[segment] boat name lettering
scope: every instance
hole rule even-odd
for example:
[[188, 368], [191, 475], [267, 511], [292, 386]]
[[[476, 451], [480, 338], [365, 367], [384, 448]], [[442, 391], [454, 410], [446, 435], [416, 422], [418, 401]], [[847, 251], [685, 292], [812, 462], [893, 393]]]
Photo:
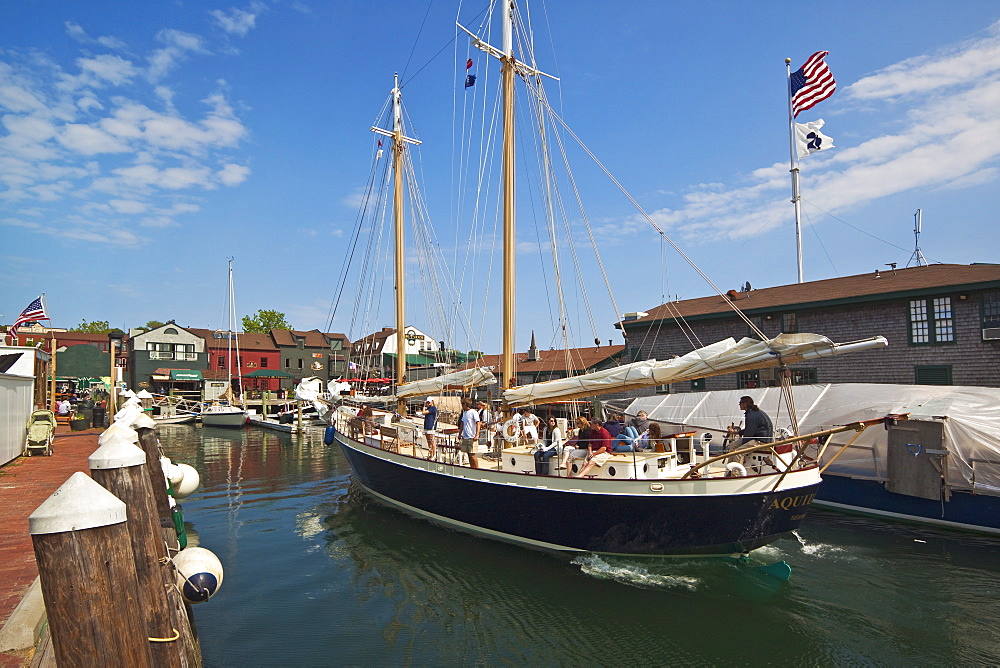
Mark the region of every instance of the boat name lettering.
[[774, 509], [789, 510], [794, 507], [807, 506], [814, 498], [816, 494], [810, 494], [791, 497], [791, 496], [780, 499], [775, 499], [770, 505], [768, 509]]

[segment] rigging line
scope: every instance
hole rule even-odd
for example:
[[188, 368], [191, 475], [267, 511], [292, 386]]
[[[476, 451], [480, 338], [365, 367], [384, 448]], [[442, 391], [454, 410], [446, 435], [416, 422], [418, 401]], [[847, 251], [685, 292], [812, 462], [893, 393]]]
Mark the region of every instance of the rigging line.
[[[620, 326], [621, 326], [621, 313], [618, 307], [605, 269], [600, 255], [589, 219], [584, 210], [581, 196], [575, 178], [569, 165], [568, 155], [560, 133], [553, 132], [564, 163], [569, 181], [588, 234], [603, 279], [610, 299]], [[552, 113], [555, 112], [546, 103], [546, 108]], [[596, 335], [596, 324], [594, 330]]]
[[[427, 7], [409, 54], [401, 78], [405, 78], [405, 74], [408, 68], [414, 52], [418, 43], [432, 6], [433, 6], [433, 0], [429, 1]], [[447, 48], [448, 44], [445, 45], [434, 57], [446, 48]]]
[[807, 212], [803, 212], [808, 220], [809, 218], [810, 225], [809, 225], [816, 239], [824, 253], [834, 272], [837, 277], [840, 277], [839, 272], [822, 240], [818, 233], [818, 225], [813, 224]]
[[366, 187], [364, 199], [358, 213], [353, 235], [345, 253], [340, 276], [334, 298], [331, 303], [327, 321], [327, 330], [332, 331], [333, 323], [346, 283], [347, 277], [356, 251], [359, 238], [370, 201], [378, 164], [377, 160], [373, 160]]
[[688, 264], [699, 275], [709, 284], [732, 310], [756, 333], [760, 336], [762, 341], [768, 339], [761, 331], [732, 301], [656, 223], [651, 217], [593, 153], [569, 127], [564, 120], [560, 117], [550, 108], [550, 116], [558, 120], [560, 125], [570, 134], [578, 144], [582, 148], [635, 207], [647, 221], [670, 245]]
[[817, 206], [808, 200], [801, 200], [807, 203], [814, 208], [837, 221], [859, 232], [899, 250], [909, 253], [909, 249], [901, 247], [891, 242], [887, 241], [856, 226], [851, 224], [829, 212]]

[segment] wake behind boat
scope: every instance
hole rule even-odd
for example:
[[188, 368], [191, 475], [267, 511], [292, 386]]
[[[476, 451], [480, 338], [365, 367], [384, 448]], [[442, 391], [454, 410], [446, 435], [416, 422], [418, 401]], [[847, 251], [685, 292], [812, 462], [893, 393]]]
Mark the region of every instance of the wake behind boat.
[[[400, 83], [393, 88], [387, 127], [372, 127], [380, 137], [375, 161], [382, 159], [382, 138], [390, 140], [392, 161], [396, 338], [395, 369], [397, 406], [395, 412], [364, 410], [342, 404], [328, 414], [334, 438], [344, 452], [358, 482], [376, 499], [422, 518], [492, 538], [548, 550], [626, 555], [734, 555], [761, 547], [799, 526], [822, 481], [815, 458], [806, 455], [807, 443], [817, 439], [825, 446], [834, 433], [859, 432], [894, 417], [857, 422], [726, 453], [712, 452], [711, 443], [690, 432], [665, 436], [652, 452], [592, 453], [571, 462], [565, 472], [535, 465], [535, 442], [523, 442], [513, 411], [517, 407], [625, 391], [752, 368], [787, 365], [802, 360], [885, 346], [884, 337], [840, 345], [813, 334], [789, 334], [770, 339], [729, 339], [669, 360], [648, 360], [593, 373], [518, 386], [514, 342], [515, 281], [514, 83], [520, 78], [541, 128], [536, 141], [542, 167], [552, 168], [551, 156], [563, 150], [560, 120], [547, 104], [541, 80], [550, 76], [537, 69], [531, 52], [515, 54], [514, 45], [531, 45], [530, 29], [515, 37], [515, 29], [527, 24], [510, 0], [498, 3], [502, 21], [502, 43], [499, 48], [463, 27], [475, 47], [501, 62], [502, 132], [482, 132], [483, 137], [502, 133], [502, 190], [503, 287], [499, 381], [488, 371], [470, 369], [407, 382], [404, 226], [404, 183], [415, 182], [408, 149], [419, 142], [404, 133]], [[498, 384], [502, 417], [495, 440], [476, 445], [462, 442], [456, 427], [440, 424], [430, 430], [436, 441], [433, 448], [417, 418], [409, 418], [406, 398], [453, 392]], [[453, 332], [459, 319], [466, 328], [473, 319], [465, 313], [427, 308], [420, 317], [439, 320], [443, 330]], [[563, 204], [554, 179], [546, 178], [539, 190], [547, 198], [539, 208], [554, 214]], [[591, 430], [572, 435], [581, 449], [591, 443]], [[563, 306], [557, 315], [564, 336], [569, 327]], [[442, 257], [421, 266], [450, 266]], [[755, 457], [768, 465], [744, 466]], [[414, 235], [432, 250], [425, 233]], [[475, 76], [467, 75], [465, 87], [475, 84]], [[563, 423], [562, 434], [569, 441], [569, 426]], [[422, 210], [422, 198], [409, 194]], [[553, 232], [551, 247], [559, 247]]]

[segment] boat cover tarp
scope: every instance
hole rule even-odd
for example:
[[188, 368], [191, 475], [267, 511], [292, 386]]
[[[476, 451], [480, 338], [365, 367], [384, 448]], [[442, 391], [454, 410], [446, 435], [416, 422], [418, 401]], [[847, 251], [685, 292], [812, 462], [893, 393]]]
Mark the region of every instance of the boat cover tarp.
[[497, 381], [490, 367], [474, 367], [467, 369], [453, 372], [430, 378], [403, 384], [397, 387], [396, 396], [400, 398], [414, 396], [433, 394], [449, 388], [455, 389], [472, 387], [493, 384]]
[[710, 376], [795, 363], [808, 360], [887, 346], [885, 337], [876, 337], [839, 345], [820, 335], [805, 333], [780, 334], [766, 341], [744, 338], [739, 341], [729, 338], [669, 360], [636, 362], [597, 372], [526, 385], [504, 391], [504, 401], [510, 406], [523, 406], [559, 399], [570, 399], [625, 391], [657, 385], [687, 381]]
[[[940, 421], [944, 426], [944, 447], [948, 450], [947, 483], [954, 488], [1000, 493], [1000, 389], [968, 386], [943, 386], [846, 383], [794, 386], [793, 393], [800, 433], [810, 433], [860, 420], [879, 418], [890, 414], [909, 413], [911, 419]], [[644, 409], [651, 419], [671, 425], [722, 433], [730, 423], [740, 423], [744, 416], [738, 407], [739, 396], [749, 395], [772, 419], [775, 428], [792, 427], [779, 387], [676, 394], [638, 398], [632, 401], [625, 412], [632, 417]], [[888, 479], [887, 464], [888, 432], [882, 428], [870, 428], [829, 467], [828, 473], [884, 481]], [[823, 459], [828, 461], [855, 433], [847, 432], [835, 436]]]

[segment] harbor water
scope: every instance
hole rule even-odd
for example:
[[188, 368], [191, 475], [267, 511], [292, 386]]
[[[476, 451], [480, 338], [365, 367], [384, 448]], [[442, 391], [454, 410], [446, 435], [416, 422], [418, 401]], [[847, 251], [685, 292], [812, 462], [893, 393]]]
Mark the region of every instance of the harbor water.
[[[918, 665], [993, 664], [1000, 662], [1000, 540], [821, 511], [814, 507], [799, 531], [751, 554], [750, 565], [721, 560], [625, 559], [588, 556], [570, 560], [448, 530], [379, 505], [359, 490], [339, 449], [324, 445], [320, 428], [299, 437], [252, 428], [233, 430], [180, 425], [157, 428], [166, 455], [199, 470], [202, 487], [182, 504], [190, 538], [217, 554], [226, 569], [224, 583], [213, 600], [193, 607], [206, 666], [447, 665], [531, 664], [536, 665]], [[785, 559], [794, 571], [786, 583], [753, 567]]]

